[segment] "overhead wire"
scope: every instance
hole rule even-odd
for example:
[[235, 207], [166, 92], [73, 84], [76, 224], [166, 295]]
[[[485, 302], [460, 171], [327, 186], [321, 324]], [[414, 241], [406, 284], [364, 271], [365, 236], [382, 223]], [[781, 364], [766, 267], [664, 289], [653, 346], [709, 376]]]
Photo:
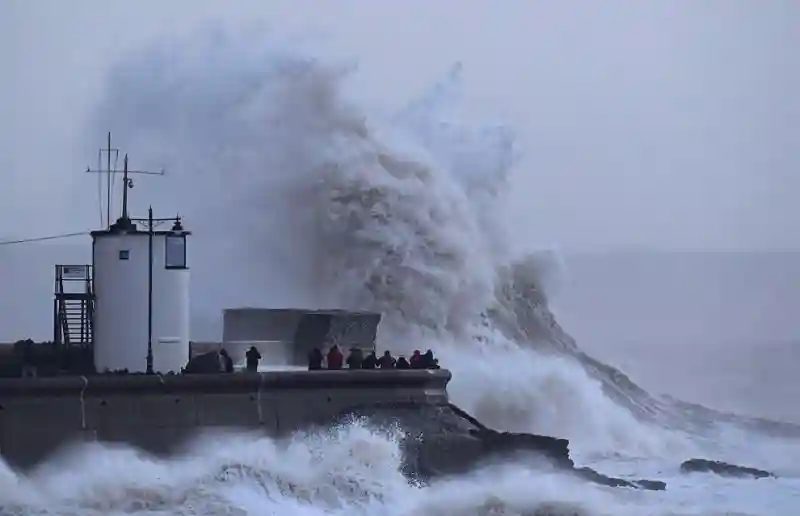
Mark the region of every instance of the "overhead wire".
[[0, 245], [9, 245], [29, 243], [74, 237], [83, 236], [90, 234], [89, 230], [80, 232], [65, 233], [38, 237], [27, 238], [12, 240], [0, 240]]

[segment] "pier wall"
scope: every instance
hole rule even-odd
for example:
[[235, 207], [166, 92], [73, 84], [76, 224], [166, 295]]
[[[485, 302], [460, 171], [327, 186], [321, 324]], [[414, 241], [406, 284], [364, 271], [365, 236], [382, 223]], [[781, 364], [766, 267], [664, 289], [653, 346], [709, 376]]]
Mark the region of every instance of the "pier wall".
[[0, 380], [0, 454], [10, 465], [26, 469], [35, 465], [66, 444], [83, 441], [124, 442], [157, 454], [166, 454], [202, 429], [233, 428], [256, 430], [272, 436], [281, 436], [306, 427], [329, 422], [335, 416], [355, 407], [398, 402], [440, 405], [448, 402], [446, 386], [451, 376], [447, 370], [397, 371], [360, 370], [356, 371], [294, 371], [201, 375], [100, 375], [84, 377], [28, 378]]

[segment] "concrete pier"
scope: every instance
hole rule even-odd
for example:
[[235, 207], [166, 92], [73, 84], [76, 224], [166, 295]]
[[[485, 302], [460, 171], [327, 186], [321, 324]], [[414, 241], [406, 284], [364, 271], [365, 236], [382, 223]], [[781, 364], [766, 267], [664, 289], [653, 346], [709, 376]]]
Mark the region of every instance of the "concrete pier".
[[416, 403], [426, 405], [446, 405], [448, 401], [446, 386], [452, 376], [447, 370], [357, 370], [353, 371], [278, 371], [273, 372], [199, 375], [109, 375], [5, 379], [0, 381], [0, 455], [13, 466], [25, 469], [35, 465], [64, 445], [79, 441], [125, 442], [157, 454], [166, 454], [201, 429], [228, 428], [258, 430], [272, 436], [281, 436], [306, 427], [326, 423], [336, 416], [351, 409], [389, 403]]

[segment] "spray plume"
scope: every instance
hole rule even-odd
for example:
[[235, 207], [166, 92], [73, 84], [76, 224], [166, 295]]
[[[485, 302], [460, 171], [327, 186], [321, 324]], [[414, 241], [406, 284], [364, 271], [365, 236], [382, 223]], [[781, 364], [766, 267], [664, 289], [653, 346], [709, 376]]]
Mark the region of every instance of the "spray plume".
[[[194, 259], [196, 309], [211, 312], [234, 305], [325, 307], [377, 310], [384, 314], [379, 347], [406, 352], [416, 348], [434, 348], [455, 375], [451, 391], [455, 400], [498, 427], [587, 438], [602, 446], [649, 446], [652, 440], [631, 413], [604, 394], [604, 375], [588, 376], [575, 343], [558, 325], [548, 309], [543, 283], [552, 263], [546, 255], [513, 256], [513, 237], [504, 221], [516, 153], [514, 132], [504, 125], [471, 125], [460, 116], [461, 64], [455, 65], [441, 82], [392, 116], [372, 115], [355, 101], [350, 80], [357, 69], [350, 64], [309, 58], [270, 42], [266, 46], [244, 37], [198, 39], [196, 34], [190, 41], [152, 47], [121, 62], [113, 72], [98, 126], [108, 126], [146, 160], [175, 169], [192, 189], [179, 199], [189, 222], [195, 228]], [[631, 408], [643, 403], [620, 396]]]

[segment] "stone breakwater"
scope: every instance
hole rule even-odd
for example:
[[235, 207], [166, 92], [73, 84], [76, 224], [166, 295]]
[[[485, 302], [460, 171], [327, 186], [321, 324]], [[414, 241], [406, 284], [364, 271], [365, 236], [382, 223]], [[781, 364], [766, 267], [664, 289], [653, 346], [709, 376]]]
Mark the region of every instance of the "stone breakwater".
[[465, 472], [480, 465], [503, 460], [523, 460], [569, 471], [585, 479], [609, 485], [651, 489], [665, 489], [663, 482], [610, 478], [587, 468], [576, 468], [569, 456], [569, 440], [554, 437], [498, 432], [488, 428], [449, 402], [446, 387], [452, 375], [446, 370], [357, 370], [353, 371], [279, 371], [259, 373], [183, 375], [102, 375], [0, 380], [0, 453], [10, 465], [24, 470], [33, 467], [67, 444], [86, 441], [123, 442], [162, 456], [170, 453], [200, 431], [217, 428], [257, 430], [278, 439], [299, 430], [329, 425], [350, 417], [365, 417], [377, 426], [389, 423], [404, 429], [407, 437], [402, 444], [404, 452], [404, 470], [407, 475], [423, 481], [433, 477]]

